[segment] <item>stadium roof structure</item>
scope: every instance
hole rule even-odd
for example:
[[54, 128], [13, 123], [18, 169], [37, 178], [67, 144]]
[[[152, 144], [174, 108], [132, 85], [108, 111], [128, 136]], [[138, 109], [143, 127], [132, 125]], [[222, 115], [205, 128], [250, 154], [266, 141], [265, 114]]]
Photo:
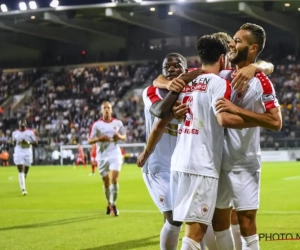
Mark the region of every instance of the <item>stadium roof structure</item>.
[[52, 40], [72, 44], [84, 44], [96, 37], [99, 38], [112, 39], [125, 38], [143, 31], [143, 34], [157, 38], [161, 36], [170, 37], [177, 37], [184, 34], [177, 24], [187, 22], [192, 23], [213, 32], [220, 31], [226, 31], [232, 34], [237, 30], [242, 22], [254, 22], [258, 20], [276, 29], [286, 31], [297, 36], [300, 32], [300, 1], [291, 1], [289, 7], [285, 7], [285, 2], [279, 1], [249, 1], [241, 2], [237, 0], [206, 0], [166, 1], [142, 1], [127, 3], [108, 3], [84, 5], [59, 6], [55, 8], [41, 8], [26, 11], [14, 10], [0, 14], [0, 42], [19, 46], [37, 48], [46, 40]]

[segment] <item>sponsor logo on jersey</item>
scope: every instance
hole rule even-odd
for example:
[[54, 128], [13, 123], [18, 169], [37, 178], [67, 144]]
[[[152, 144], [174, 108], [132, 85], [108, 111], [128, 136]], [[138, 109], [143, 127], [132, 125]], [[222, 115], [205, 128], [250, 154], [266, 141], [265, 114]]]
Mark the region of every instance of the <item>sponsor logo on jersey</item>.
[[202, 215], [204, 216], [208, 213], [209, 209], [207, 205], [205, 203], [201, 208]]
[[212, 78], [196, 78], [196, 79], [192, 81], [192, 85], [186, 85], [183, 90], [182, 92], [185, 93], [194, 92], [192, 91], [204, 92], [204, 94], [207, 90], [208, 85]]
[[164, 205], [165, 199], [165, 197], [161, 195], [160, 194], [159, 199], [160, 203], [163, 205]]

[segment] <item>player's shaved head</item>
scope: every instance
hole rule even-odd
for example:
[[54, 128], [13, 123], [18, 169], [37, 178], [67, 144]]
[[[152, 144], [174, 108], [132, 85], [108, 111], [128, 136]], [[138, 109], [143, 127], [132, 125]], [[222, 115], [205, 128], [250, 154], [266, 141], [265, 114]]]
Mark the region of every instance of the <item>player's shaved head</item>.
[[25, 120], [24, 118], [19, 121], [19, 126], [21, 129], [25, 129], [27, 125], [27, 123], [26, 118]]
[[162, 68], [162, 73], [166, 79], [167, 78], [168, 80], [172, 80], [177, 77], [181, 74], [186, 72], [187, 68], [187, 61], [185, 58], [185, 57], [178, 53], [173, 52], [173, 53], [168, 54], [165, 58], [163, 62]]
[[207, 65], [212, 65], [218, 62], [221, 56], [223, 55], [225, 56], [228, 52], [229, 48], [227, 43], [223, 40], [216, 36], [212, 35], [204, 35], [198, 40], [197, 44], [197, 48], [200, 59], [202, 64]]
[[110, 102], [106, 101], [104, 101], [101, 106], [101, 114], [102, 114], [104, 119], [106, 120], [110, 120], [112, 117], [112, 106]]
[[186, 58], [182, 55], [178, 53], [174, 52], [170, 53], [164, 58], [166, 59], [171, 57], [175, 57], [179, 59], [181, 61], [184, 68], [187, 68], [187, 62]]
[[108, 105], [112, 107], [111, 103], [108, 101], [104, 101], [101, 105], [101, 107]]

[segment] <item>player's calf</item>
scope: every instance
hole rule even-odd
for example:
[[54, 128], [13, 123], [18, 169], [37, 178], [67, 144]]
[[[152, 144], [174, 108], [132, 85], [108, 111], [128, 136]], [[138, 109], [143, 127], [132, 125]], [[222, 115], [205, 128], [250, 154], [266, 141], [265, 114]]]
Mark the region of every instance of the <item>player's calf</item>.
[[239, 221], [241, 234], [243, 236], [242, 241], [242, 248], [245, 249], [254, 250], [258, 250], [259, 248], [259, 239], [256, 230], [256, 214], [257, 210], [250, 210], [246, 211], [237, 211], [238, 221]]

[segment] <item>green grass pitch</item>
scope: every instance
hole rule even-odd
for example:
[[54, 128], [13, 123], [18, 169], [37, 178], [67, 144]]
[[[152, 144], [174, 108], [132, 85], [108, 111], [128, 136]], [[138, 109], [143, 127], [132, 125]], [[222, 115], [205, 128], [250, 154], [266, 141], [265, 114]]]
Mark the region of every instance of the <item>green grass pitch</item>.
[[[143, 182], [140, 169], [133, 165], [124, 165], [120, 177], [120, 190], [118, 202], [119, 217], [108, 216], [104, 214], [106, 206], [100, 177], [98, 175], [88, 176], [90, 169], [67, 167], [32, 167], [26, 182], [28, 196], [23, 197], [19, 188], [17, 171], [16, 167], [0, 168], [0, 250], [117, 250], [159, 250], [159, 235], [163, 220], [161, 215], [152, 202]], [[258, 233], [285, 233], [300, 234], [300, 163], [269, 163], [262, 166], [261, 208], [258, 215]], [[270, 241], [260, 240], [261, 249], [272, 250], [295, 250], [300, 249], [300, 241], [296, 240], [290, 241]]]

